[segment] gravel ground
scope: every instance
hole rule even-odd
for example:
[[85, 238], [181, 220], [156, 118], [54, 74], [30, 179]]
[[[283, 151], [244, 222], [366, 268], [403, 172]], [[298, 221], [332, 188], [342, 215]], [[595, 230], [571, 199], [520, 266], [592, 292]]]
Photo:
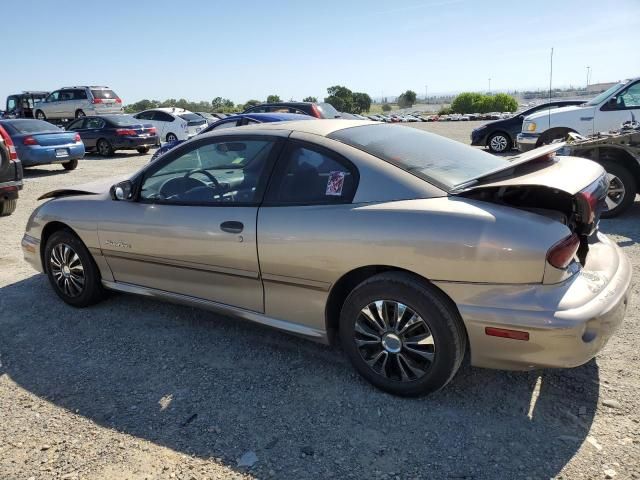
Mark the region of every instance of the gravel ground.
[[[108, 161], [90, 156], [73, 172], [64, 172], [60, 166], [29, 169], [16, 214], [0, 220], [0, 478], [5, 479], [303, 478], [434, 478], [479, 479], [490, 478], [640, 478], [640, 391], [638, 310], [634, 300], [622, 327], [597, 358], [580, 368], [514, 373], [464, 367], [446, 390], [422, 399], [401, 399], [376, 391], [356, 375], [340, 352], [260, 326], [193, 309], [126, 295], [115, 295], [93, 308], [76, 310], [57, 299], [43, 275], [37, 275], [22, 260], [20, 242], [27, 219], [42, 193], [59, 187], [133, 171], [148, 161], [148, 157], [123, 153]], [[628, 214], [617, 220], [603, 221], [600, 227], [622, 246], [638, 271], [640, 264], [640, 204], [636, 203]], [[478, 122], [419, 124], [416, 126], [468, 143], [470, 131]]]

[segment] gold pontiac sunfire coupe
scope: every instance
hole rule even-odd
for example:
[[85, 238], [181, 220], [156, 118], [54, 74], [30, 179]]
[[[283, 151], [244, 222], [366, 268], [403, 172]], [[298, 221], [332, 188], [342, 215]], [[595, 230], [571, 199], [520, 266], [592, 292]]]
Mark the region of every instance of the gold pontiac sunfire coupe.
[[558, 146], [548, 146], [508, 160], [414, 128], [349, 120], [311, 120], [238, 127], [198, 136], [169, 151], [126, 180], [52, 191], [30, 217], [22, 244], [27, 261], [47, 275], [55, 292], [70, 305], [83, 308], [100, 301], [106, 289], [150, 296], [209, 309], [267, 325], [324, 342], [339, 341], [358, 372], [375, 386], [401, 396], [431, 393], [450, 382], [468, 351], [472, 365], [505, 369], [576, 366], [587, 362], [602, 348], [625, 315], [631, 279], [631, 266], [617, 245], [597, 230], [607, 190], [607, 176], [600, 165], [585, 159], [553, 156]]

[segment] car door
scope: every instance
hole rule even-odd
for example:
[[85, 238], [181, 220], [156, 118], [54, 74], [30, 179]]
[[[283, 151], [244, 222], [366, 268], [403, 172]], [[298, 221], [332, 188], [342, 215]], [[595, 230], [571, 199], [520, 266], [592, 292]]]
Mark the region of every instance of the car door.
[[60, 118], [61, 109], [60, 104], [60, 91], [54, 91], [47, 97], [45, 101], [40, 104], [40, 110], [44, 113], [47, 118]]
[[84, 125], [84, 129], [81, 135], [86, 147], [93, 148], [97, 147], [97, 141], [105, 135], [104, 129], [106, 124], [105, 120], [101, 118], [97, 117], [88, 117]]
[[59, 104], [59, 109], [57, 115], [60, 118], [75, 118], [75, 108], [76, 104], [75, 95], [74, 89], [64, 89], [60, 91]]
[[282, 140], [275, 136], [227, 136], [205, 138], [177, 147], [148, 167], [135, 182], [137, 194], [133, 201], [113, 201], [109, 206], [106, 216], [98, 227], [100, 245], [116, 281], [198, 298], [263, 313], [263, 292], [258, 262], [256, 224], [258, 208]]
[[80, 118], [70, 123], [66, 128], [67, 131], [73, 131], [77, 132], [80, 136], [86, 149], [91, 148], [89, 146], [95, 146], [95, 142], [91, 145], [90, 145], [90, 141], [87, 134], [85, 127], [86, 118]]
[[634, 118], [640, 122], [640, 81], [637, 81], [626, 88], [619, 93], [613, 96], [599, 108], [596, 111], [594, 122], [596, 132], [606, 131], [614, 129], [619, 129], [624, 122], [630, 121]]
[[265, 314], [270, 317], [298, 323], [300, 318], [306, 318], [305, 326], [321, 331], [325, 328], [324, 313], [329, 288], [333, 279], [326, 277], [326, 273], [334, 270], [339, 271], [343, 267], [335, 260], [340, 254], [341, 242], [336, 240], [340, 232], [347, 232], [353, 227], [352, 202], [360, 176], [354, 164], [334, 151], [312, 143], [289, 139], [272, 176], [268, 191], [258, 216], [258, 251], [264, 288]]

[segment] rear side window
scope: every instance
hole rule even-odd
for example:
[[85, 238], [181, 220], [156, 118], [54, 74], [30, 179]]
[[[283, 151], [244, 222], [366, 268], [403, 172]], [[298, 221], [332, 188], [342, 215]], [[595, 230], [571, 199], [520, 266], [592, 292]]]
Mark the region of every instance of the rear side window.
[[169, 122], [173, 122], [174, 121], [174, 117], [165, 112], [160, 111], [156, 111], [155, 113], [154, 111], [154, 115], [153, 119], [157, 121]]
[[319, 103], [315, 106], [320, 112], [323, 118], [328, 118], [330, 119], [335, 118], [339, 118], [340, 114], [331, 104], [327, 103]]
[[62, 90], [60, 93], [60, 99], [61, 101], [65, 101], [74, 100], [74, 91], [72, 90]]
[[270, 190], [269, 202], [276, 204], [333, 204], [350, 203], [353, 199], [357, 185], [357, 170], [350, 162], [334, 153], [318, 147], [293, 141], [287, 148], [277, 172], [274, 176], [275, 181]]
[[218, 130], [228, 128], [236, 127], [237, 125], [237, 120], [231, 120], [233, 121], [222, 122], [218, 124], [210, 126], [212, 127], [208, 129], [206, 131]]
[[105, 123], [104, 119], [98, 118], [90, 118], [86, 120], [86, 128], [89, 129], [100, 129], [104, 127]]
[[94, 98], [101, 99], [114, 99], [118, 98], [117, 94], [113, 91], [108, 89], [95, 89], [97, 90], [92, 89], [91, 92]]
[[77, 100], [83, 100], [87, 99], [87, 94], [85, 90], [83, 89], [76, 89], [78, 90], [74, 90], [74, 99]]
[[144, 111], [146, 112], [142, 112], [136, 115], [135, 118], [145, 120], [152, 120], [154, 117], [154, 111]]

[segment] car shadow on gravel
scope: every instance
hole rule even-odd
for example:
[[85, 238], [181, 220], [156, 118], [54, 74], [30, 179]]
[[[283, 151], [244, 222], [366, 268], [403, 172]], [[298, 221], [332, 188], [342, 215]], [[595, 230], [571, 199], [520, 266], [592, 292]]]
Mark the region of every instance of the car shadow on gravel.
[[28, 167], [23, 169], [24, 179], [47, 177], [57, 175], [65, 175], [70, 174], [74, 171], [65, 169], [59, 164], [55, 164], [53, 165], [49, 165], [47, 169], [43, 168], [33, 167]]
[[146, 155], [152, 155], [156, 149], [152, 149], [146, 154], [141, 154], [134, 150], [130, 150], [116, 151], [113, 155], [109, 156], [102, 156], [96, 153], [92, 152], [87, 152], [84, 158], [80, 161], [96, 161], [111, 160], [126, 159], [135, 158]]
[[256, 453], [258, 460], [248, 473], [262, 479], [273, 468], [277, 478], [377, 478], [385, 474], [408, 478], [547, 478], [555, 476], [575, 454], [587, 436], [597, 406], [599, 371], [595, 360], [575, 369], [514, 373], [464, 367], [443, 391], [425, 398], [402, 399], [377, 391], [358, 377], [339, 351], [250, 323], [219, 316], [208, 312], [127, 295], [112, 295], [107, 301], [88, 309], [75, 309], [62, 303], [51, 290], [43, 274], [1, 288], [0, 351], [2, 358], [1, 371], [22, 387], [41, 398], [102, 425], [184, 453], [222, 463], [240, 471], [236, 460], [249, 450]]
[[602, 219], [600, 222], [600, 230], [607, 234], [613, 234], [628, 238], [625, 240], [618, 240], [618, 245], [622, 247], [630, 246], [640, 242], [640, 228], [637, 226], [640, 225], [640, 203], [637, 196], [635, 202], [629, 208], [629, 209], [618, 217], [610, 219]]

